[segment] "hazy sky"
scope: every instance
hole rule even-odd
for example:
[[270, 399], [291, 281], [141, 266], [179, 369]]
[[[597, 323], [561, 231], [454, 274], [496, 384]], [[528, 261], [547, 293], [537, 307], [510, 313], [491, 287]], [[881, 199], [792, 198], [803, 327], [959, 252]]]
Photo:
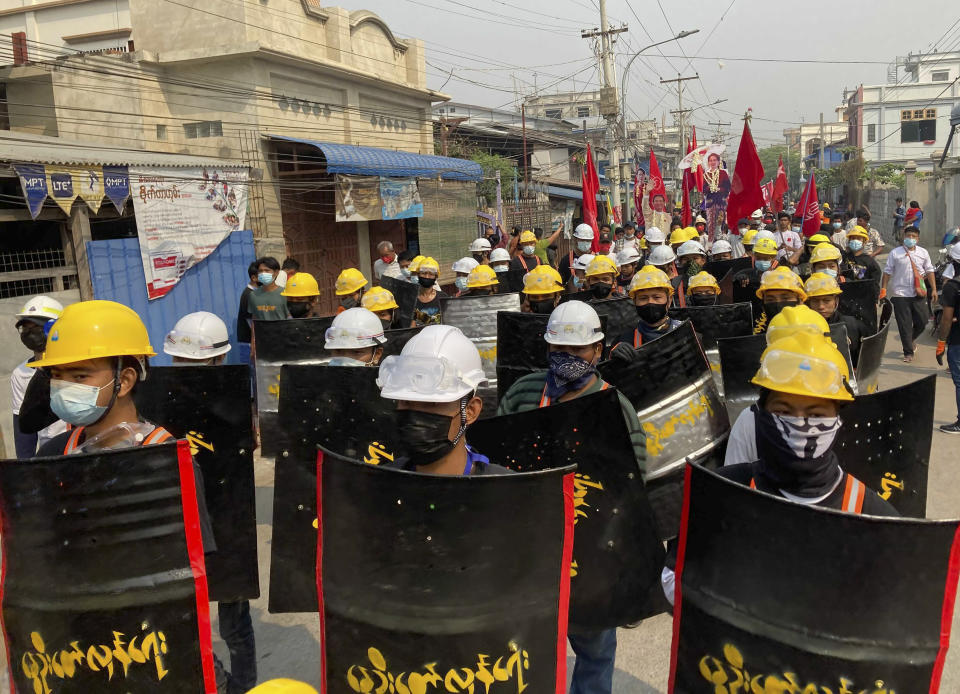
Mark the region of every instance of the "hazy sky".
[[[701, 79], [684, 83], [684, 108], [726, 99], [726, 103], [697, 109], [692, 114], [700, 142], [717, 130], [708, 121], [730, 122], [728, 146], [737, 147], [744, 110], [753, 107], [753, 132], [759, 146], [783, 142], [782, 129], [818, 120], [821, 110], [829, 123], [846, 87], [886, 82], [887, 66], [896, 56], [932, 49], [960, 49], [960, 5], [954, 0], [917, 0], [910, 2], [851, 0], [732, 0], [608, 0], [608, 13], [612, 24], [626, 23], [629, 30], [616, 43], [618, 85], [623, 65], [635, 51], [685, 30], [700, 29], [699, 33], [645, 52], [633, 64], [627, 91], [631, 118], [661, 117], [677, 107], [676, 85], [660, 85], [658, 79], [699, 74]], [[340, 0], [343, 7], [376, 11], [400, 37], [418, 37], [425, 42], [429, 86], [451, 95], [457, 101], [508, 108], [515, 104], [514, 85], [530, 95], [536, 85], [542, 93], [599, 86], [601, 79], [591, 40], [580, 38], [580, 29], [600, 26], [596, 0]], [[775, 62], [784, 60], [847, 62]]]

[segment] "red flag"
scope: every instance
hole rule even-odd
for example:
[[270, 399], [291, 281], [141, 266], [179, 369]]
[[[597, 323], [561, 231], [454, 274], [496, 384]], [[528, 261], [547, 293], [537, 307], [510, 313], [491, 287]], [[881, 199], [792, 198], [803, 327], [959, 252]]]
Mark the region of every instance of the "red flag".
[[636, 223], [645, 227], [645, 220], [643, 212], [642, 199], [642, 195], [645, 179], [645, 173], [637, 162], [634, 184], [634, 197], [635, 219]]
[[[695, 168], [691, 167], [694, 178], [694, 186], [697, 191], [703, 191], [703, 172], [704, 174], [702, 163], [698, 162]], [[688, 149], [688, 153], [694, 151], [698, 146], [696, 135], [695, 124], [692, 128], [692, 132], [691, 143]]]
[[729, 228], [736, 229], [738, 220], [745, 217], [750, 217], [753, 211], [763, 207], [763, 195], [760, 187], [763, 175], [763, 168], [747, 121], [745, 120], [736, 161], [727, 207], [727, 223]]
[[819, 232], [821, 224], [821, 220], [818, 197], [815, 179], [815, 174], [811, 173], [810, 179], [808, 180], [803, 194], [801, 198], [801, 204], [797, 207], [796, 216], [802, 215], [801, 230], [802, 234], [807, 238]]
[[773, 186], [773, 181], [769, 181], [761, 186], [761, 190], [762, 189], [765, 207], [769, 207], [771, 204], [771, 198]]
[[692, 184], [694, 184], [694, 177], [688, 173], [685, 173], [682, 179], [682, 201], [681, 222], [684, 227], [691, 227], [692, 219], [692, 213], [689, 198], [690, 189]]
[[788, 189], [788, 182], [782, 159], [780, 156], [777, 172], [772, 191], [772, 208], [774, 212], [778, 212], [782, 211], [784, 207], [783, 200], [784, 196]]
[[593, 228], [594, 236], [592, 250], [595, 254], [599, 249], [599, 229], [597, 219], [597, 204], [596, 197], [599, 190], [599, 179], [593, 161], [591, 148], [588, 143], [587, 147], [585, 167], [582, 171], [582, 211], [584, 223], [588, 224]]
[[654, 203], [654, 197], [658, 195], [663, 197], [663, 209], [666, 210], [666, 192], [659, 165], [652, 147], [650, 151], [649, 168], [648, 201], [651, 207], [656, 210]]

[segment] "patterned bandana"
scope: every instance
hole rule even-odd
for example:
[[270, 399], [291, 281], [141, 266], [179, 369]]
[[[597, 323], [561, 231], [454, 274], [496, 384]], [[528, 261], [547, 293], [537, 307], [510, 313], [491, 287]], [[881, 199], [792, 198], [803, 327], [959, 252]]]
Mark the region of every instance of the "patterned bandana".
[[584, 387], [596, 371], [595, 366], [591, 363], [581, 358], [566, 352], [556, 351], [549, 353], [549, 369], [546, 380], [546, 394], [550, 399], [555, 399], [570, 391], [578, 390]]

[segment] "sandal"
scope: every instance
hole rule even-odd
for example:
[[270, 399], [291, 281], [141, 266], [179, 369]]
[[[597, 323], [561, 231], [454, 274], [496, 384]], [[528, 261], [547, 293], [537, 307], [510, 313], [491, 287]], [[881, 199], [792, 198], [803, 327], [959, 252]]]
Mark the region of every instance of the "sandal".
[[907, 354], [909, 355], [904, 355], [902, 361], [905, 363], [912, 363], [914, 359], [914, 355], [912, 354]]

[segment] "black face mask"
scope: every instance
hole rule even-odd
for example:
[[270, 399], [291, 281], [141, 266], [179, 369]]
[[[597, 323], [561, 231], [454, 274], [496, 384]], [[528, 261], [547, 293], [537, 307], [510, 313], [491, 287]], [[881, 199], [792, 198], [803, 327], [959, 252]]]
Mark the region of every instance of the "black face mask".
[[475, 253], [473, 254], [472, 255], [473, 259], [477, 261], [478, 263], [483, 264], [486, 259], [485, 254], [481, 253]]
[[20, 339], [23, 345], [30, 350], [35, 353], [44, 351], [46, 342], [46, 336], [42, 330], [31, 329], [20, 334]]
[[383, 328], [385, 331], [388, 330], [392, 329], [392, 319], [385, 319], [381, 318], [380, 320]]
[[636, 311], [638, 316], [641, 320], [649, 325], [653, 325], [659, 323], [667, 314], [668, 306], [664, 304], [647, 303], [636, 307]]
[[763, 309], [769, 325], [769, 321], [773, 319], [783, 308], [798, 305], [798, 300], [792, 300], [790, 301], [766, 302], [763, 303]]
[[554, 299], [546, 299], [548, 300], [530, 301], [529, 304], [532, 312], [536, 314], [550, 314], [555, 307]]
[[421, 287], [425, 288], [429, 288], [433, 287], [436, 281], [434, 278], [418, 277], [418, 282]]
[[690, 304], [694, 306], [712, 306], [716, 304], [717, 300], [716, 295], [704, 294], [693, 294], [690, 298]]
[[293, 318], [303, 318], [310, 312], [311, 306], [308, 302], [288, 302], [288, 311]]
[[344, 309], [348, 309], [353, 308], [359, 306], [358, 300], [353, 296], [349, 296], [340, 300], [340, 304]]
[[397, 428], [402, 434], [402, 438], [398, 446], [401, 455], [408, 458], [415, 465], [421, 466], [433, 463], [453, 451], [465, 431], [465, 414], [461, 403], [461, 428], [455, 441], [450, 441], [448, 437], [452, 417], [413, 410], [397, 410]]
[[593, 284], [590, 289], [593, 295], [597, 299], [604, 299], [608, 297], [613, 289], [613, 284], [608, 283]]

